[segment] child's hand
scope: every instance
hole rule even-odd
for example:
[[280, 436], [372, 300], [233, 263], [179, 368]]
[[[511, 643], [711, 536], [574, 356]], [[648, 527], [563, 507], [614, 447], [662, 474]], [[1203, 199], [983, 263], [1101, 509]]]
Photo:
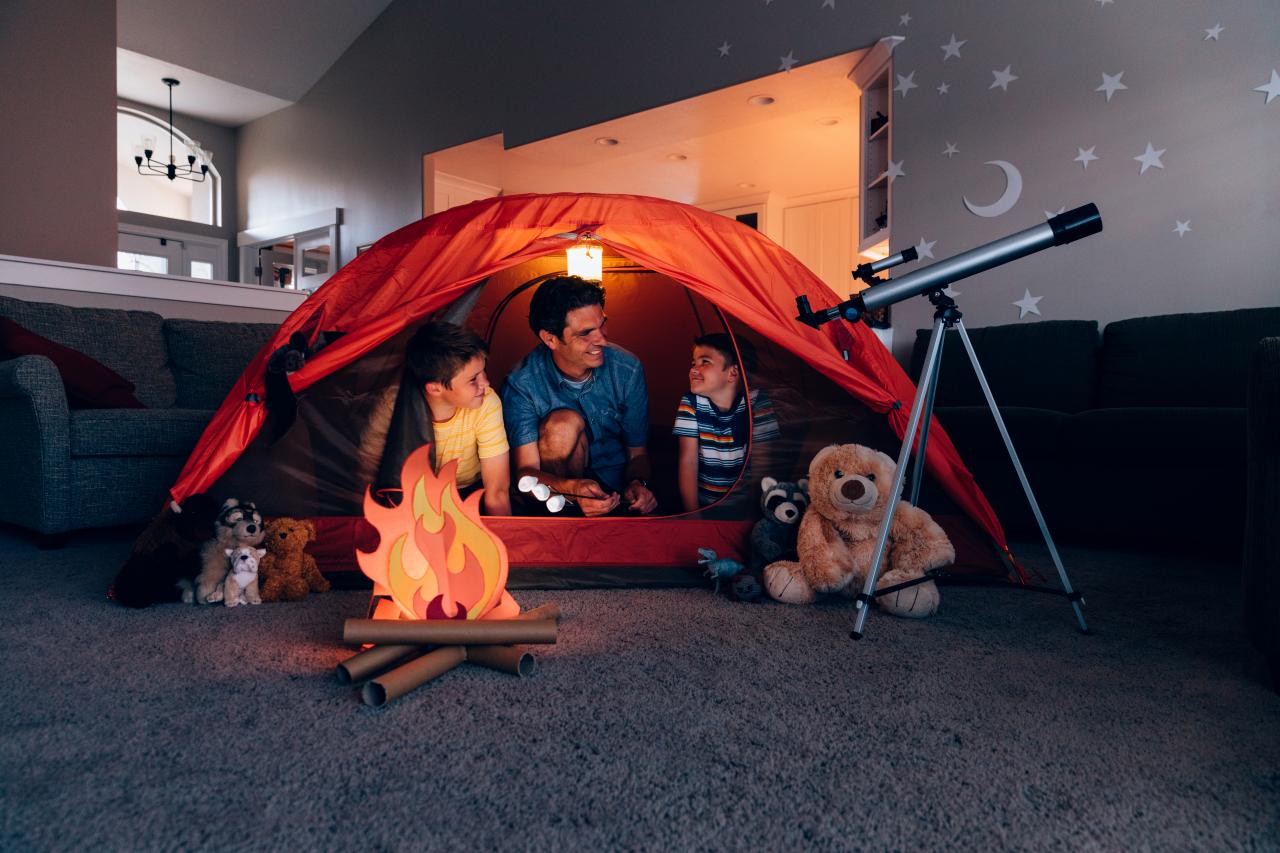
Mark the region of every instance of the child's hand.
[[628, 503], [628, 510], [642, 514], [647, 514], [653, 511], [657, 505], [656, 498], [649, 489], [638, 481], [633, 480], [623, 493], [623, 497]]
[[613, 511], [619, 505], [621, 498], [620, 494], [607, 492], [596, 482], [587, 478], [568, 481], [576, 500], [584, 515], [589, 517], [603, 515]]

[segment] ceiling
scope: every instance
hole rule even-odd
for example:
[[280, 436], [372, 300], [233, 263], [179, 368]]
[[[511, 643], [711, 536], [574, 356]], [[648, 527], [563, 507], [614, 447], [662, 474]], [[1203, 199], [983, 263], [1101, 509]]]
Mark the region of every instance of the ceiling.
[[[847, 76], [863, 53], [854, 52], [625, 117], [506, 150], [500, 134], [432, 154], [430, 160], [436, 171], [499, 188], [505, 193], [577, 191], [652, 195], [695, 204], [748, 198], [770, 192], [789, 198], [854, 187], [858, 150], [858, 92]], [[751, 100], [764, 94], [774, 99], [770, 105], [752, 105]], [[599, 145], [599, 139], [617, 139], [617, 145]]]
[[174, 111], [227, 126], [238, 126], [289, 105], [301, 98], [381, 13], [391, 0], [221, 0], [213, 4], [203, 0], [117, 0], [117, 95], [152, 106], [168, 107], [168, 91], [160, 79], [169, 75], [182, 81], [174, 92]]

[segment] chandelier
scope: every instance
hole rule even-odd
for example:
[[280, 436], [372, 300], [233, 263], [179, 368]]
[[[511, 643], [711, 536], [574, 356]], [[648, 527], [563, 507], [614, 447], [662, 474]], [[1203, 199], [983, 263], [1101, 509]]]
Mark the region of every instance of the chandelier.
[[211, 160], [211, 153], [200, 148], [199, 143], [192, 142], [190, 147], [201, 154], [200, 159], [194, 154], [187, 154], [187, 164], [183, 166], [177, 165], [173, 150], [174, 146], [173, 101], [173, 88], [181, 83], [176, 79], [167, 77], [161, 80], [169, 89], [169, 122], [170, 152], [168, 164], [152, 160], [154, 141], [150, 139], [144, 140], [144, 155], [135, 155], [134, 159], [137, 165], [139, 174], [165, 176], [171, 181], [179, 178], [194, 182], [203, 182], [209, 170], [208, 162], [196, 165], [198, 159]]

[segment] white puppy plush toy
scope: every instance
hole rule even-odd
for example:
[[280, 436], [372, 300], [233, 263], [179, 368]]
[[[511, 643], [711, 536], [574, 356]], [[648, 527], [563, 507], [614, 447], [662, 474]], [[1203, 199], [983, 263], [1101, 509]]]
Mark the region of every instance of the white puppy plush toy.
[[233, 607], [239, 604], [261, 604], [258, 586], [258, 576], [259, 561], [267, 552], [263, 549], [242, 546], [232, 549], [226, 549], [228, 568], [223, 587], [223, 601], [226, 607]]

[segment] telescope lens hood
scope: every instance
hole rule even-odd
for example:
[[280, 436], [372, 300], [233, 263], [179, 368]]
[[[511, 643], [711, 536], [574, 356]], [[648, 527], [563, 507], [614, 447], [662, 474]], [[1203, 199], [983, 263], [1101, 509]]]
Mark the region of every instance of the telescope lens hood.
[[1049, 219], [1048, 223], [1053, 231], [1053, 245], [1058, 246], [1098, 233], [1104, 228], [1096, 204], [1090, 203]]

